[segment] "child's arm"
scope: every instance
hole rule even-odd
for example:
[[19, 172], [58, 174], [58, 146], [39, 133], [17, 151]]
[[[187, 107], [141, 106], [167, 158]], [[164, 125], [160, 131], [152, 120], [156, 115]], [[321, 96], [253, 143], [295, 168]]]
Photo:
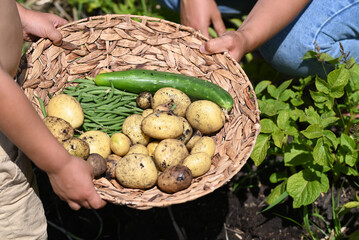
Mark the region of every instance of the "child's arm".
[[208, 27], [212, 24], [215, 31], [220, 35], [224, 33], [226, 29], [220, 12], [215, 1], [213, 0], [181, 0], [180, 4], [180, 8], [181, 24], [192, 27], [198, 30], [207, 37], [209, 37], [209, 32]]
[[243, 23], [237, 31], [230, 31], [226, 32], [218, 38], [210, 40], [201, 47], [201, 52], [212, 53], [218, 53], [227, 51], [233, 57], [238, 61], [247, 53], [255, 49], [278, 33], [291, 22], [310, 1], [311, 0], [293, 0], [289, 1], [277, 0], [258, 0], [258, 1]]
[[[100, 198], [94, 187], [92, 178], [93, 170], [87, 162], [80, 158], [71, 156], [50, 132], [36, 112], [27, 98], [21, 89], [11, 76], [16, 68], [21, 54], [22, 44], [22, 28], [14, 0], [3, 0], [0, 10], [0, 42], [5, 44], [0, 46], [0, 130], [32, 160], [36, 165], [47, 173], [51, 182], [54, 191], [74, 209], [78, 209], [82, 206], [89, 208], [99, 208], [104, 206], [106, 202]], [[56, 31], [56, 29], [39, 21], [39, 28], [44, 28], [45, 37], [48, 37], [49, 32]], [[8, 59], [15, 59], [9, 63]]]

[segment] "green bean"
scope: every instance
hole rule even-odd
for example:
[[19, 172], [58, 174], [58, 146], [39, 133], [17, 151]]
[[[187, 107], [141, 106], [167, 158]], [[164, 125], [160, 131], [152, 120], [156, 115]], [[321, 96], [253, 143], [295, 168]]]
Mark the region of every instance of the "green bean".
[[46, 109], [44, 103], [41, 98], [40, 98], [36, 96], [37, 100], [38, 99], [42, 112], [43, 115], [46, 119], [47, 115]]

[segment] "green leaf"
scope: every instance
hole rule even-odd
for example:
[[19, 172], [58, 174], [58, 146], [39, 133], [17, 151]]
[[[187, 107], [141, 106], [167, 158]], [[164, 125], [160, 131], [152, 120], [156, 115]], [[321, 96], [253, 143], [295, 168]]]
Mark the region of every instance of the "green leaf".
[[322, 92], [320, 92], [309, 90], [310, 94], [312, 98], [315, 102], [324, 102], [328, 100], [329, 99], [328, 95]]
[[280, 129], [276, 129], [272, 134], [272, 138], [274, 142], [275, 146], [278, 146], [276, 147], [281, 148], [283, 144], [287, 138], [285, 136], [284, 131], [283, 133]]
[[342, 135], [341, 133], [340, 139], [340, 143], [342, 146], [346, 146], [351, 152], [355, 150], [356, 144], [354, 140], [355, 139], [353, 139], [349, 136], [343, 133]]
[[275, 99], [278, 99], [280, 92], [276, 87], [275, 85], [271, 84], [272, 85], [268, 85], [267, 90], [271, 97]]
[[285, 166], [293, 166], [304, 165], [309, 162], [312, 162], [313, 160], [312, 154], [311, 153], [308, 148], [303, 145], [299, 144], [291, 144], [290, 147], [289, 151], [286, 151], [284, 154], [284, 160]]
[[330, 167], [334, 161], [334, 158], [327, 144], [324, 144], [324, 142], [322, 139], [318, 139], [316, 145], [313, 150], [313, 158], [316, 163], [322, 166], [326, 166]]
[[264, 160], [267, 154], [267, 152], [270, 146], [269, 139], [270, 141], [270, 135], [263, 134], [259, 134], [256, 141], [254, 148], [251, 154], [251, 158], [257, 167], [258, 166], [264, 161]]
[[264, 133], [271, 133], [278, 129], [277, 125], [270, 119], [266, 118], [260, 120], [261, 132]]
[[[267, 196], [266, 201], [267, 203], [271, 205], [276, 203], [276, 205], [285, 199], [285, 197], [289, 196], [287, 194], [283, 196], [281, 195], [285, 192], [286, 186], [286, 181], [283, 182], [275, 187], [275, 188], [271, 190], [270, 194]], [[281, 201], [276, 201], [279, 200]]]
[[290, 120], [289, 122], [290, 116], [290, 112], [285, 110], [281, 110], [283, 111], [280, 111], [277, 117], [277, 124], [280, 129], [284, 130], [290, 127]]
[[355, 169], [345, 165], [343, 165], [339, 163], [335, 163], [333, 168], [335, 173], [338, 175], [340, 175], [340, 173], [350, 176], [349, 175], [355, 176], [359, 176], [359, 174]]
[[308, 205], [314, 202], [319, 196], [323, 192], [327, 192], [329, 188], [329, 181], [326, 175], [322, 173], [317, 171], [313, 171], [309, 169], [305, 169], [289, 177], [287, 183], [287, 191], [289, 195], [293, 198], [293, 208], [297, 208]]
[[321, 125], [321, 122], [322, 120], [320, 116], [316, 110], [311, 106], [304, 110], [305, 114], [303, 115], [301, 115], [300, 121], [304, 122], [305, 121], [311, 124], [314, 124]]
[[263, 81], [261, 81], [256, 85], [255, 90], [256, 95], [260, 95], [260, 93], [264, 91], [271, 83], [271, 81], [265, 80]]
[[305, 103], [304, 102], [300, 96], [296, 96], [290, 100], [290, 103], [294, 106], [296, 107], [301, 105]]
[[307, 51], [304, 55], [302, 59], [304, 60], [311, 59], [316, 59], [318, 55], [318, 52], [312, 50], [308, 50], [310, 51]]
[[359, 89], [359, 64], [356, 64], [351, 68], [349, 70], [350, 77], [349, 81], [349, 85], [351, 92], [358, 91]]
[[348, 202], [343, 205], [343, 207], [351, 209], [354, 208], [359, 208], [359, 201], [350, 201], [352, 202]]
[[355, 150], [356, 146], [356, 144], [354, 140], [349, 136], [345, 134], [341, 134], [340, 139], [340, 145], [337, 152], [337, 158], [339, 159], [340, 163], [345, 163], [350, 166], [353, 167], [355, 166], [358, 161], [358, 151]]
[[310, 139], [318, 138], [323, 136], [323, 129], [321, 125], [317, 124], [314, 124], [310, 125], [304, 130], [300, 132], [306, 137]]
[[270, 175], [269, 179], [271, 183], [277, 183], [279, 182], [287, 179], [286, 175], [287, 174], [283, 171], [279, 172], [274, 172]]
[[315, 80], [315, 85], [318, 91], [323, 93], [328, 94], [330, 93], [330, 90], [328, 85], [326, 81], [323, 79], [317, 76]]
[[330, 92], [329, 94], [331, 97], [338, 98], [342, 97], [344, 94], [344, 87], [348, 84], [349, 80], [349, 72], [348, 70], [344, 68], [340, 68], [332, 71], [328, 74], [328, 86], [330, 90]]
[[328, 130], [324, 130], [323, 133], [324, 139], [324, 143], [330, 145], [328, 146], [332, 146], [335, 150], [336, 149], [339, 143], [337, 138], [335, 134], [332, 131]]
[[313, 78], [313, 76], [309, 76], [305, 78], [300, 78], [299, 81], [300, 84], [297, 86], [293, 86], [293, 90], [294, 89], [300, 92], [301, 91], [303, 91], [311, 82]]
[[287, 80], [285, 81], [281, 84], [280, 85], [278, 88], [278, 91], [282, 92], [281, 93], [289, 87], [292, 82], [292, 80]]
[[291, 90], [287, 89], [283, 91], [280, 95], [278, 99], [281, 101], [285, 102], [286, 101], [291, 98], [295, 97], [295, 93]]
[[324, 128], [325, 128], [337, 122], [340, 119], [337, 117], [331, 117], [323, 118], [323, 115], [322, 118], [321, 124], [323, 127]]
[[278, 112], [278, 111], [289, 108], [287, 104], [283, 102], [273, 99], [269, 99], [265, 100], [258, 100], [259, 108], [262, 114], [268, 115], [269, 116], [273, 116], [277, 114]]

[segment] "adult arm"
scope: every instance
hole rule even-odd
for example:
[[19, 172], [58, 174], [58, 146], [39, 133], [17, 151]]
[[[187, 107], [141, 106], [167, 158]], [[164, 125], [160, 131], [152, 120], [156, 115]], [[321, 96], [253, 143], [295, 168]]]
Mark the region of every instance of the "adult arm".
[[24, 8], [21, 4], [17, 3], [17, 8], [21, 18], [23, 33], [23, 37], [25, 41], [36, 41], [39, 37], [45, 38], [49, 38], [56, 45], [60, 45], [62, 40], [62, 36], [56, 28], [68, 23], [66, 20], [54, 14], [48, 13], [39, 12]]
[[224, 33], [226, 29], [220, 12], [215, 1], [213, 0], [181, 0], [180, 4], [180, 10], [181, 24], [192, 27], [198, 30], [207, 37], [209, 37], [209, 29], [208, 31], [209, 26], [213, 25], [214, 30], [220, 35]]
[[232, 57], [238, 61], [247, 53], [254, 50], [268, 40], [277, 34], [291, 22], [310, 1], [311, 0], [291, 0], [287, 1], [279, 0], [258, 0], [253, 8], [241, 26], [235, 31], [228, 31], [216, 39], [212, 39], [201, 46], [200, 51], [211, 54], [213, 53], [228, 52]]

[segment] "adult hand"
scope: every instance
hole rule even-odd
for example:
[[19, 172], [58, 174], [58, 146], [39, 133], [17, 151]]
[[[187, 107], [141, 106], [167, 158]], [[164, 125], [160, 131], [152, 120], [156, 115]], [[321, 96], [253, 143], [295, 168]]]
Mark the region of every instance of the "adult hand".
[[211, 54], [227, 52], [237, 61], [240, 61], [243, 56], [247, 53], [249, 52], [248, 45], [248, 40], [244, 32], [243, 32], [239, 30], [235, 31], [228, 31], [226, 32], [222, 35], [217, 38], [211, 39], [205, 43], [199, 48], [202, 53]]
[[23, 7], [19, 4], [17, 4], [18, 9], [20, 16], [23, 28], [23, 37], [25, 41], [35, 41], [40, 38], [48, 38], [56, 45], [61, 44], [62, 40], [62, 36], [60, 32], [56, 28], [68, 23], [66, 20], [54, 14], [48, 13], [44, 13], [31, 10], [27, 9]]
[[220, 12], [214, 0], [181, 0], [181, 7], [180, 11], [181, 19], [181, 24], [192, 27], [199, 31], [208, 38], [209, 36], [209, 32], [208, 28], [212, 24], [215, 31], [220, 35], [224, 33], [226, 29]]
[[71, 156], [71, 159], [57, 171], [48, 173], [49, 179], [53, 188], [54, 192], [63, 200], [67, 202], [72, 209], [77, 210], [82, 206], [89, 209], [98, 209], [104, 207], [106, 203], [98, 194], [95, 189], [93, 183], [93, 169], [91, 165], [87, 162], [82, 159], [77, 157]]

